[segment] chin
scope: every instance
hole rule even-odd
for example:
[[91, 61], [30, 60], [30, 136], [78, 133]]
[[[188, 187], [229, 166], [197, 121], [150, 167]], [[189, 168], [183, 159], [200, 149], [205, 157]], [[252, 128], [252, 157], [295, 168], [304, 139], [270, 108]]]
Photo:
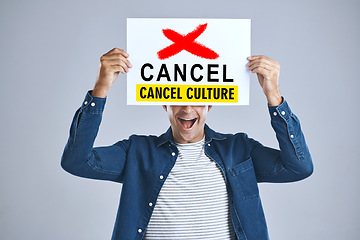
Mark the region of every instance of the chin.
[[202, 139], [202, 135], [201, 137], [196, 136], [198, 135], [193, 134], [189, 135], [191, 134], [186, 134], [182, 135], [181, 133], [180, 138], [179, 140], [185, 143], [190, 143], [199, 141]]

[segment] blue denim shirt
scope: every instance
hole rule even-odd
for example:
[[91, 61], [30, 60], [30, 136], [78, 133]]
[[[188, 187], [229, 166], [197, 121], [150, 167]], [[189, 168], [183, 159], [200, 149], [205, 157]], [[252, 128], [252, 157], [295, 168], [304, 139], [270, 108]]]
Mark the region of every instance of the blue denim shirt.
[[[108, 180], [123, 184], [119, 207], [112, 237], [113, 240], [121, 240], [142, 239], [147, 227], [159, 193], [178, 156], [178, 151], [174, 143], [171, 127], [162, 136], [145, 136], [133, 135], [108, 147], [92, 147], [101, 121], [106, 99], [102, 98], [92, 97], [89, 90], [81, 107], [76, 112], [70, 130], [70, 135], [62, 156], [61, 165], [66, 171], [77, 176], [95, 179]], [[205, 154], [219, 165], [224, 174], [230, 206], [230, 211], [233, 225], [238, 239], [257, 240], [269, 239], [257, 183], [262, 182], [291, 182], [304, 179], [313, 173], [313, 163], [301, 129], [298, 118], [292, 113], [285, 99], [280, 106], [268, 106], [272, 125], [279, 143], [280, 150], [269, 148], [249, 137], [245, 133], [227, 134], [221, 134], [205, 126]]]

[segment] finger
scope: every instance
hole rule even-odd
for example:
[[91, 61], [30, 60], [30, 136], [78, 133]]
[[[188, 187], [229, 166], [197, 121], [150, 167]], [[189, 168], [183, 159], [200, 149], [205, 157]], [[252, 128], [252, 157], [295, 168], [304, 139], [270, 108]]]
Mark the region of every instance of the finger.
[[267, 64], [263, 62], [257, 62], [253, 64], [249, 66], [248, 65], [248, 70], [251, 71], [255, 68], [258, 67], [260, 67], [270, 71], [278, 71], [278, 69], [277, 69], [273, 66]]
[[122, 66], [118, 64], [116, 65], [102, 65], [101, 68], [103, 72], [108, 74], [121, 72], [122, 73], [126, 73], [126, 72]]
[[276, 68], [280, 68], [280, 64], [278, 62], [268, 58], [264, 57], [261, 57], [257, 58], [252, 59], [254, 60], [249, 60], [249, 62], [247, 64], [248, 66], [255, 63], [260, 62], [264, 62], [264, 63], [272, 66]]
[[126, 64], [129, 69], [130, 67], [131, 69], [132, 65], [128, 59], [121, 54], [117, 53], [115, 54], [114, 54], [107, 56], [102, 57], [101, 60], [102, 62], [113, 61], [122, 61]]
[[107, 65], [114, 66], [121, 66], [122, 68], [125, 72], [129, 72], [127, 65], [122, 61], [116, 60], [112, 60], [110, 61], [109, 62], [108, 60]]
[[126, 64], [128, 68], [131, 68], [132, 66], [131, 62], [126, 58], [125, 57], [121, 57], [121, 60]]
[[129, 57], [129, 55], [125, 50], [117, 48], [114, 48], [105, 54], [103, 55], [109, 55], [117, 53], [121, 54], [126, 57]]
[[111, 68], [114, 73], [116, 73], [120, 72], [124, 74], [126, 73], [126, 70], [122, 67], [124, 66], [118, 65], [112, 65]]
[[272, 66], [277, 69], [280, 70], [280, 64], [278, 62], [267, 57], [262, 55], [257, 55], [248, 57], [248, 58], [249, 61], [247, 65], [249, 66], [257, 62], [263, 62], [268, 65]]
[[268, 70], [261, 67], [257, 67], [255, 68], [250, 72], [255, 73], [262, 75], [265, 79], [269, 79], [270, 75], [271, 75], [271, 71]]
[[279, 66], [273, 63], [274, 62], [265, 61], [267, 60], [263, 60], [259, 61], [252, 61], [247, 64], [248, 69], [254, 68], [256, 66], [260, 66], [269, 70], [275, 70], [279, 71], [280, 70]]
[[106, 54], [101, 57], [100, 59], [111, 59], [120, 58], [124, 60], [124, 61], [127, 60], [128, 56], [126, 56], [122, 53], [109, 53], [111, 54]]
[[262, 59], [266, 59], [271, 60], [271, 59], [263, 55], [251, 55], [253, 56], [249, 56], [248, 59], [249, 60]]
[[124, 61], [122, 61], [118, 64], [126, 71], [124, 72], [129, 72], [129, 71], [128, 67]]

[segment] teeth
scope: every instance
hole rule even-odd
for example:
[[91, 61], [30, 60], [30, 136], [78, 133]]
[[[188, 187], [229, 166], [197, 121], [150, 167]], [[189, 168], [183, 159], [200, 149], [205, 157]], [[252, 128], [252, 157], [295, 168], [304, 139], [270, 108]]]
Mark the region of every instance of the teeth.
[[195, 118], [189, 119], [181, 118], [179, 119], [186, 120], [195, 120]]

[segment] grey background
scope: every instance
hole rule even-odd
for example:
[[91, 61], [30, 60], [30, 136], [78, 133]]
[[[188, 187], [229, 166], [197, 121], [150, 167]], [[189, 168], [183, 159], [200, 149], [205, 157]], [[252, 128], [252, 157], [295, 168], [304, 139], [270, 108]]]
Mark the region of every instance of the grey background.
[[[77, 239], [110, 239], [120, 196], [121, 185], [112, 183], [78, 178], [68, 174], [60, 168], [60, 158], [68, 136], [69, 128], [74, 112], [81, 104], [87, 90], [93, 87], [98, 69], [100, 56], [114, 47], [126, 48], [126, 30], [125, 25], [127, 17], [189, 17], [212, 18], [252, 18], [252, 54], [265, 54], [281, 63], [280, 87], [281, 92], [300, 119], [315, 165], [315, 172], [310, 178], [296, 183], [259, 185], [271, 240], [358, 239], [359, 219], [359, 124], [358, 91], [360, 87], [359, 80], [360, 5], [358, 1], [341, 0], [333, 1], [221, 1], [216, 0], [180, 1], [167, 0], [147, 1], [143, 0], [119, 1], [8, 1], [0, 0], [0, 21], [1, 127], [0, 194], [0, 239], [8, 240], [19, 239]], [[126, 77], [121, 75], [108, 94], [108, 100], [96, 146], [109, 145], [134, 133], [145, 134], [160, 134], [169, 127], [167, 116], [160, 106], [126, 106]], [[255, 76], [252, 76], [250, 106], [236, 107], [214, 107], [208, 117], [208, 125], [221, 132], [246, 132], [252, 137], [271, 147], [277, 147], [277, 142], [269, 121], [265, 98]]]

